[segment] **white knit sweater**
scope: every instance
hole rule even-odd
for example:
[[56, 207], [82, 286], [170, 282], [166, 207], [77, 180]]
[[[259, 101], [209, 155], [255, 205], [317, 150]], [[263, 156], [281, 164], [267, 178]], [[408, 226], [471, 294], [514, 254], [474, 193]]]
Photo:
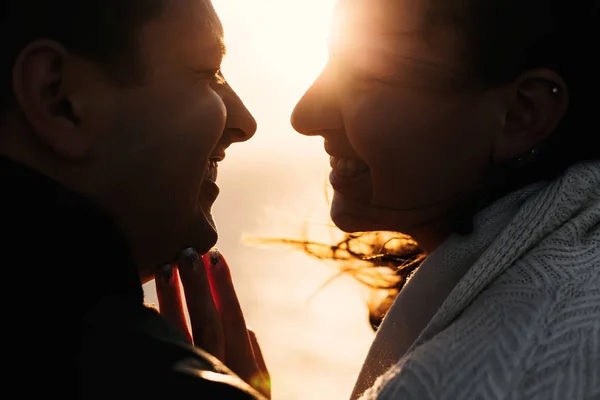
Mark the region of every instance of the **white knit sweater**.
[[[399, 361], [362, 396], [363, 400], [472, 399], [583, 400], [600, 399], [600, 161], [573, 167], [553, 183], [532, 186], [504, 198], [478, 215], [474, 234], [463, 238], [453, 237], [431, 255], [407, 286], [419, 289], [418, 285], [435, 285], [435, 275], [451, 274], [453, 270], [464, 270], [433, 312], [432, 318], [424, 322]], [[381, 329], [394, 325], [394, 315], [403, 315], [399, 304], [394, 314], [392, 309]], [[412, 305], [410, 312], [418, 313], [419, 302], [400, 299], [396, 302]], [[500, 220], [502, 229], [496, 229]], [[397, 336], [400, 342], [407, 339]]]

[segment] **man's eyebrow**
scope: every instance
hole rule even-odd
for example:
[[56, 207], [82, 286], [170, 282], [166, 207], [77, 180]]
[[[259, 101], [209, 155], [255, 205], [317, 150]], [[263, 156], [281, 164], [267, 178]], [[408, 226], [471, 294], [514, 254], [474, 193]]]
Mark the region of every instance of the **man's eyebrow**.
[[219, 39], [219, 44], [220, 52], [222, 57], [226, 56], [227, 52], [227, 47], [223, 37], [221, 36]]
[[215, 41], [215, 52], [218, 52], [219, 63], [220, 65], [223, 61], [227, 53], [227, 49], [226, 45], [222, 36]]
[[214, 57], [218, 57], [221, 63], [227, 53], [227, 47], [224, 40], [223, 36], [220, 35], [215, 37], [212, 43], [208, 44], [208, 47], [205, 47], [205, 51], [209, 51]]

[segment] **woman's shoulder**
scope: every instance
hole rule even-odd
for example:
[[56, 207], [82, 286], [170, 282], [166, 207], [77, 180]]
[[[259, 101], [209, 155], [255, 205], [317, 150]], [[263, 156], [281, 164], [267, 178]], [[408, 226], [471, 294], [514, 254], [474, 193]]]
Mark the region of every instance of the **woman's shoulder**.
[[[525, 279], [500, 279], [485, 290], [449, 325], [432, 337], [411, 349], [396, 366], [383, 376], [367, 398], [392, 399], [396, 393], [404, 393], [406, 399], [470, 399], [481, 393], [481, 399], [502, 398], [511, 395], [518, 399], [586, 399], [600, 389], [600, 278], [597, 265], [595, 276], [583, 276], [579, 279], [565, 279], [554, 292], [547, 286], [532, 284], [533, 280], [542, 280], [534, 271], [522, 275]], [[505, 272], [513, 276], [515, 270]]]

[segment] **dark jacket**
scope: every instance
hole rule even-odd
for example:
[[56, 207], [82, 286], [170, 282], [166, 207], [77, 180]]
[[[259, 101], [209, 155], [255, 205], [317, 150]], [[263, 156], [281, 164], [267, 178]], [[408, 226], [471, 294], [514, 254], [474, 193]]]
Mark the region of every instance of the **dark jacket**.
[[4, 394], [15, 391], [16, 398], [69, 398], [92, 399], [261, 399], [261, 396], [210, 355], [189, 345], [154, 311], [144, 306], [142, 286], [124, 238], [109, 219], [89, 201], [47, 177], [5, 158], [0, 158], [0, 226], [4, 233], [0, 243], [0, 254], [4, 276], [1, 294], [4, 322], [2, 326], [4, 350], [2, 354]]

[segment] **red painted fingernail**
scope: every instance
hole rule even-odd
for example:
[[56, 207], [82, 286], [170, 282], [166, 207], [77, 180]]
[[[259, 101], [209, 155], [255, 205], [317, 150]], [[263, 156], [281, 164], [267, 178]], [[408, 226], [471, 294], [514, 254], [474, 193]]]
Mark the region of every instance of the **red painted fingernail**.
[[173, 277], [173, 268], [172, 264], [167, 264], [162, 266], [159, 270], [159, 274], [161, 279], [164, 283], [170, 283]]
[[192, 248], [188, 248], [183, 250], [180, 256], [179, 263], [180, 267], [187, 268], [193, 270], [197, 268], [200, 258], [200, 257], [196, 250]]
[[221, 262], [222, 258], [222, 256], [219, 250], [215, 247], [209, 251], [208, 257], [210, 262], [210, 267], [214, 268]]

